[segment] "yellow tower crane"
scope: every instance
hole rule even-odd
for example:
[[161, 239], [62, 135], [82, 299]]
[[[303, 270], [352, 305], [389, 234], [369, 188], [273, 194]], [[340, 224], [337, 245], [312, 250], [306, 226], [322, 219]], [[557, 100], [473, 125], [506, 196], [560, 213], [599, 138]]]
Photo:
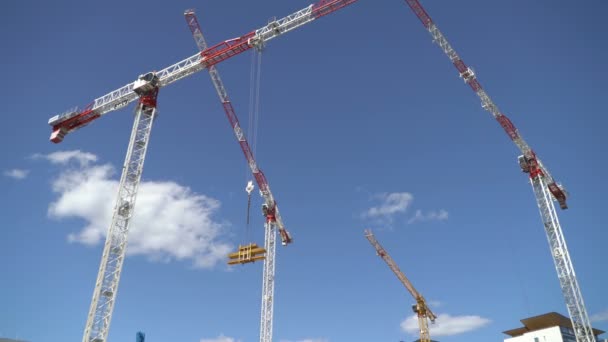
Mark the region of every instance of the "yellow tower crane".
[[365, 230], [365, 236], [376, 250], [377, 254], [385, 261], [401, 282], [407, 289], [416, 301], [416, 304], [412, 306], [413, 311], [417, 314], [420, 332], [420, 342], [431, 342], [428, 325], [428, 319], [433, 323], [435, 322], [436, 316], [428, 306], [424, 298], [413, 286], [407, 277], [404, 275], [391, 257], [376, 239], [371, 230]]

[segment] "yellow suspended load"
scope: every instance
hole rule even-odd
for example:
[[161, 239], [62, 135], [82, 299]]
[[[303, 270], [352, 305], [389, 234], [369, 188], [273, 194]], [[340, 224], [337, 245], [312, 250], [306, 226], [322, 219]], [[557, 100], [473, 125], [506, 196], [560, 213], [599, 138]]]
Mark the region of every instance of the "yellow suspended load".
[[255, 243], [251, 243], [243, 246], [239, 245], [238, 251], [228, 254], [228, 265], [244, 264], [261, 260], [265, 259], [266, 250]]

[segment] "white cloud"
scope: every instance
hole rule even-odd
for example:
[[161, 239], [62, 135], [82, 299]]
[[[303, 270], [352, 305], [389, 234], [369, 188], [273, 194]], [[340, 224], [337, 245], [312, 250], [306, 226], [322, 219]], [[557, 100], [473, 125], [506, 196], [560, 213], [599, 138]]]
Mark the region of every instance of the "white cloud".
[[[476, 315], [456, 316], [452, 316], [448, 314], [441, 314], [438, 315], [434, 324], [429, 324], [430, 335], [433, 337], [456, 335], [478, 329], [491, 322], [490, 320]], [[419, 336], [419, 332], [418, 319], [416, 315], [412, 315], [402, 322], [401, 325], [402, 330], [414, 336]]]
[[444, 304], [443, 303], [437, 300], [430, 300], [429, 302], [428, 300], [428, 305], [435, 308], [440, 306]]
[[[127, 254], [132, 255], [144, 255], [155, 261], [190, 260], [196, 267], [209, 268], [225, 258], [232, 248], [229, 244], [220, 241], [225, 224], [216, 221], [213, 217], [219, 209], [220, 202], [205, 195], [194, 193], [188, 188], [173, 182], [142, 181], [139, 188], [136, 205], [130, 227]], [[52, 183], [52, 189], [59, 197], [49, 205], [48, 215], [56, 219], [77, 218], [84, 220], [85, 224], [81, 230], [68, 236], [69, 241], [89, 245], [96, 245], [103, 242], [110, 224], [118, 187], [115, 170], [110, 164], [91, 164], [98, 159], [95, 155], [78, 151], [66, 151], [59, 155], [55, 154], [44, 156], [45, 159], [64, 167], [62, 172]], [[68, 162], [77, 161], [77, 167]]]
[[201, 339], [200, 342], [238, 342], [242, 341], [231, 337], [227, 337], [222, 334], [216, 338], [206, 339]]
[[25, 179], [29, 173], [29, 170], [17, 169], [14, 169], [10, 170], [5, 170], [3, 174], [8, 177], [13, 178], [18, 180]]
[[590, 320], [593, 322], [597, 322], [608, 321], [608, 310], [605, 310], [605, 311], [595, 314], [590, 317]]
[[443, 209], [437, 210], [439, 211], [431, 210], [425, 214], [420, 210], [416, 210], [415, 215], [407, 221], [409, 225], [416, 222], [435, 221], [444, 221], [448, 219], [449, 215], [447, 211]]
[[86, 166], [93, 162], [97, 162], [97, 156], [91, 153], [85, 152], [78, 150], [73, 150], [69, 151], [59, 151], [51, 153], [47, 155], [35, 154], [31, 157], [34, 159], [43, 159], [47, 160], [52, 163], [58, 165], [65, 165], [74, 160], [78, 161], [81, 166]]
[[390, 221], [394, 215], [405, 212], [413, 201], [413, 195], [406, 192], [399, 193], [384, 193], [376, 195], [375, 197], [380, 200], [380, 204], [370, 208], [363, 213], [363, 217], [386, 219]]

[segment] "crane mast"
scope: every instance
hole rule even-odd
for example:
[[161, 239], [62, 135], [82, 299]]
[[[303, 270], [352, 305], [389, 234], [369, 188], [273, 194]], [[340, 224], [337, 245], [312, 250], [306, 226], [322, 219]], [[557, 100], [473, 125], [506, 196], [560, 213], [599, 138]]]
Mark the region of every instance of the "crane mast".
[[414, 298], [416, 300], [416, 304], [412, 307], [414, 312], [417, 314], [420, 332], [420, 342], [431, 342], [428, 324], [428, 320], [434, 323], [436, 316], [428, 306], [424, 298], [414, 287], [409, 280], [399, 268], [387, 251], [382, 247], [373, 234], [371, 230], [366, 230], [365, 235], [369, 242], [375, 249], [378, 255], [386, 262], [389, 267]]
[[[275, 266], [276, 240], [276, 228], [278, 227], [284, 246], [292, 242], [291, 236], [285, 228], [278, 212], [278, 208], [264, 174], [258, 167], [252, 151], [240, 126], [238, 118], [229, 98], [225, 87], [215, 66], [210, 66], [208, 70], [225, 112], [243, 152], [253, 175], [257, 182], [265, 202], [263, 208], [266, 221], [264, 225], [266, 255], [263, 270], [262, 296], [260, 330], [260, 342], [271, 342], [273, 329], [273, 309]], [[199, 50], [204, 51], [207, 45], [194, 10], [187, 10], [184, 15]]]
[[135, 120], [124, 164], [111, 224], [108, 230], [100, 267], [86, 324], [83, 338], [83, 342], [106, 342], [126, 250], [129, 224], [132, 217], [153, 122], [156, 112], [156, 101], [158, 93], [158, 78], [152, 72], [136, 80], [134, 91], [140, 92], [140, 99], [136, 109]]
[[434, 40], [448, 57], [463, 79], [477, 95], [481, 99], [482, 108], [490, 112], [523, 154], [518, 158], [521, 169], [530, 175], [530, 181], [533, 188], [550, 247], [562, 291], [578, 342], [591, 342], [595, 341], [591, 325], [578, 284], [553, 201], [557, 201], [562, 209], [567, 209], [566, 199], [568, 195], [562, 185], [556, 183], [554, 179], [508, 117], [502, 113], [482, 87], [473, 70], [464, 63], [432, 20], [418, 0], [404, 0], [429, 32]]
[[273, 312], [274, 304], [274, 288], [276, 244], [276, 222], [274, 214], [265, 210], [266, 217], [265, 228], [265, 249], [267, 251], [263, 269], [262, 300], [261, 306], [260, 329], [260, 342], [272, 342], [273, 328], [273, 320], [274, 316]]
[[[140, 182], [151, 129], [156, 113], [157, 96], [160, 88], [241, 53], [253, 47], [261, 46], [270, 40], [282, 34], [355, 2], [357, 0], [322, 0], [317, 3], [240, 37], [224, 41], [157, 72], [151, 72], [141, 76], [135, 81], [96, 99], [81, 109], [76, 107], [62, 114], [53, 117], [47, 122], [52, 126], [51, 141], [57, 143], [63, 141], [65, 135], [87, 125], [101, 116], [124, 107], [139, 98], [135, 119], [124, 165], [111, 223], [107, 235], [101, 262], [84, 333], [83, 342], [106, 342], [126, 250], [129, 224], [133, 214], [137, 192]], [[267, 224], [276, 224], [276, 205], [267, 211]], [[268, 238], [268, 246], [274, 247], [273, 237]], [[274, 258], [272, 261], [272, 275], [274, 272]], [[274, 230], [266, 229], [267, 235], [270, 230], [274, 235]]]

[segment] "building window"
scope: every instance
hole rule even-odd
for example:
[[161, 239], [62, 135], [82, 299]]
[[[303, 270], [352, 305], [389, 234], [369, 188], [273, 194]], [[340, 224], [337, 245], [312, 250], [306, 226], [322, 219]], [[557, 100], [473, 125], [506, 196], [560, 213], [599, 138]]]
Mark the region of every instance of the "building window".
[[539, 342], [539, 338], [538, 337], [534, 337], [534, 342]]

